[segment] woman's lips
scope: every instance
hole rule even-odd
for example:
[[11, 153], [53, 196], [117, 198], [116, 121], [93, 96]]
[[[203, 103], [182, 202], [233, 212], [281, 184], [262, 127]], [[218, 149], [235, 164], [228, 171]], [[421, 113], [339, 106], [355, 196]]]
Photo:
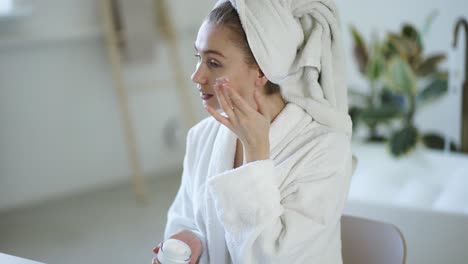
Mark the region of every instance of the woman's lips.
[[212, 97], [214, 96], [211, 94], [200, 93], [200, 97], [204, 100], [208, 100]]

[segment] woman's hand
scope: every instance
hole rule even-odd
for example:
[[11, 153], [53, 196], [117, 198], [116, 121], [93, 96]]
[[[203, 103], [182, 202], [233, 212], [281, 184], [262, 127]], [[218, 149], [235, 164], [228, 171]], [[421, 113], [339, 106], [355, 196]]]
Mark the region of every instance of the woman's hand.
[[251, 162], [257, 160], [269, 159], [270, 150], [269, 141], [270, 118], [266, 110], [264, 100], [260, 96], [257, 90], [254, 91], [254, 99], [257, 110], [250, 106], [230, 85], [228, 79], [217, 80], [214, 88], [220, 105], [228, 117], [225, 117], [221, 115], [208, 105], [205, 106], [206, 110], [218, 121], [230, 129], [242, 141], [245, 151], [246, 162]]
[[[190, 248], [192, 253], [191, 258], [189, 264], [195, 264], [197, 263], [202, 252], [202, 246], [201, 242], [196, 235], [192, 231], [186, 230], [182, 230], [182, 231], [171, 236], [170, 238], [177, 239], [182, 241], [186, 243]], [[158, 253], [162, 244], [163, 243], [161, 243], [153, 249], [153, 251], [156, 255]], [[153, 264], [160, 264], [155, 257], [154, 259], [153, 257]]]

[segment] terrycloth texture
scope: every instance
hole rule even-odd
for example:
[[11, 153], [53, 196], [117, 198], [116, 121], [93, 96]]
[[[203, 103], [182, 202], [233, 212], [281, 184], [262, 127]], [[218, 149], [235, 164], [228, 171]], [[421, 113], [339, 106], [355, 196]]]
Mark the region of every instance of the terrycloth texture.
[[[345, 82], [345, 56], [342, 41], [339, 17], [334, 0], [229, 0], [236, 9], [238, 13], [252, 51], [261, 69], [269, 80], [281, 86], [281, 94], [286, 101], [295, 103], [303, 108], [317, 121], [332, 128], [351, 134], [352, 130], [352, 123], [348, 114], [347, 95], [347, 90]], [[221, 0], [217, 5], [225, 1]]]
[[220, 264], [224, 263], [253, 264], [264, 263], [273, 264], [277, 263], [342, 264], [341, 253], [340, 218], [349, 189], [351, 174], [351, 153], [349, 136], [343, 132], [337, 132], [316, 122], [299, 106], [289, 102], [275, 119], [270, 128], [270, 159], [246, 163], [233, 170], [237, 136], [226, 127], [210, 117], [203, 120], [189, 131], [181, 186], [169, 211], [165, 233], [165, 239], [182, 229], [188, 229], [194, 231], [202, 241], [203, 251], [200, 263]]

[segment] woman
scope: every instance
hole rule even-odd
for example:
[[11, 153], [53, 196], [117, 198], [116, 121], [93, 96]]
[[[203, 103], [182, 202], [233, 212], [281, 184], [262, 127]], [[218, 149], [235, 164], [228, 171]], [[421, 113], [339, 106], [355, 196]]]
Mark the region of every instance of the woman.
[[[197, 66], [191, 78], [197, 85], [205, 108], [211, 115], [189, 130], [181, 186], [169, 211], [164, 239], [175, 238], [186, 242], [192, 249], [191, 263], [341, 263], [340, 217], [348, 191], [351, 172], [350, 123], [346, 110], [346, 93], [339, 61], [342, 54], [331, 39], [339, 42], [335, 19], [328, 25], [330, 31], [321, 30], [306, 17], [296, 15], [313, 3], [312, 10], [334, 10], [333, 2], [323, 6], [314, 6], [325, 1], [298, 1], [285, 5], [286, 1], [255, 0], [219, 1], [201, 25], [195, 43]], [[302, 35], [296, 36], [287, 28], [283, 12], [289, 15], [291, 28], [300, 25]], [[290, 39], [278, 39], [275, 30], [279, 34], [293, 34]], [[279, 46], [285, 49], [284, 53], [270, 52]], [[313, 52], [309, 48], [309, 40], [316, 44]], [[322, 40], [329, 35], [328, 42], [316, 42], [317, 38]], [[325, 55], [314, 56], [315, 48]], [[280, 26], [276, 27], [274, 19], [279, 20]], [[153, 250], [156, 254], [159, 250], [160, 244]], [[273, 42], [266, 41], [273, 34]], [[333, 16], [325, 15], [326, 22]], [[288, 41], [299, 41], [300, 46]], [[288, 55], [295, 58], [284, 60]]]

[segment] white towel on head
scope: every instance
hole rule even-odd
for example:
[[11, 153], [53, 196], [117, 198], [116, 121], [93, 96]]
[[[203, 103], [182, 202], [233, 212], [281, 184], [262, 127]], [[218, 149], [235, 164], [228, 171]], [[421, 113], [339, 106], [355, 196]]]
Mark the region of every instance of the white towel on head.
[[[345, 64], [339, 18], [334, 0], [229, 0], [237, 11], [248, 40], [251, 49], [261, 69], [269, 80], [281, 86], [281, 94], [286, 101], [294, 103], [306, 110], [317, 122], [351, 135], [352, 129], [352, 123], [348, 114], [347, 95], [347, 90], [345, 82]], [[223, 2], [228, 0], [220, 0], [218, 4]]]

